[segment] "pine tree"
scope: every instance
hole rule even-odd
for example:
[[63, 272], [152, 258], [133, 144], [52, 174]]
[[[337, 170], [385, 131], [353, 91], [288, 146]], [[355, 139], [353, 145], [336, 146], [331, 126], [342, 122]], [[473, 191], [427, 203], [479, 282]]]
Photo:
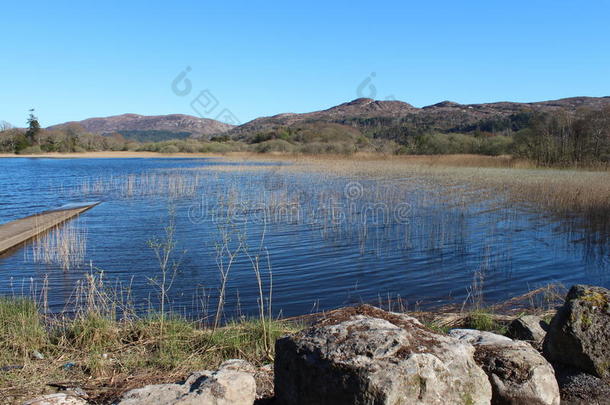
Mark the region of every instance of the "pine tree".
[[29, 110], [30, 113], [28, 119], [27, 118], [28, 129], [26, 132], [26, 136], [31, 146], [37, 139], [36, 135], [40, 132], [41, 128], [37, 118], [34, 114], [34, 108]]

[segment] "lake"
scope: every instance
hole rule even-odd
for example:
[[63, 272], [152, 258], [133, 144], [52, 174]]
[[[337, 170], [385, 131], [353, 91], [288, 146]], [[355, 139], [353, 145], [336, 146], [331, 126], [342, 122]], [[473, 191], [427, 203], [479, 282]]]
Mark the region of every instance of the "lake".
[[133, 158], [92, 159], [0, 158], [0, 223], [54, 208], [97, 201], [102, 203], [66, 225], [80, 245], [67, 265], [42, 258], [61, 236], [50, 234], [0, 258], [0, 295], [45, 294], [50, 311], [74, 310], [76, 290], [86, 274], [101, 275], [110, 294], [122, 294], [140, 311], [158, 308], [160, 268], [154, 247], [163, 246], [169, 225], [175, 242], [168, 263], [172, 283], [166, 295], [172, 310], [195, 319], [206, 319], [215, 311], [223, 272], [227, 272], [224, 317], [256, 315], [260, 296], [255, 269], [259, 270], [265, 303], [271, 286], [273, 313], [278, 316], [292, 316], [363, 302], [378, 303], [399, 300], [410, 309], [462, 303], [471, 296], [473, 281], [483, 282], [485, 301], [492, 304], [549, 283], [588, 283], [610, 287], [607, 237], [591, 236], [586, 228], [531, 208], [508, 203], [501, 195], [480, 195], [459, 184], [449, 189], [419, 176], [384, 181], [350, 178], [287, 169], [282, 163], [228, 163], [218, 159]]

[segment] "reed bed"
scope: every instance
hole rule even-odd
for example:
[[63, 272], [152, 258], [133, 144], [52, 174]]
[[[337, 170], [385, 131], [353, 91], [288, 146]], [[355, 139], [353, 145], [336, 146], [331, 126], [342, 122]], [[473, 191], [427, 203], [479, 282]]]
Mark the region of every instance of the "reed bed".
[[[395, 156], [361, 155], [352, 157], [340, 156], [280, 156], [241, 155], [225, 158], [233, 162], [257, 161], [276, 165], [266, 169], [275, 173], [298, 172], [314, 172], [329, 177], [341, 177], [351, 179], [369, 179], [379, 181], [393, 180], [400, 183], [434, 184], [446, 193], [463, 200], [463, 204], [492, 197], [503, 196], [508, 204], [522, 204], [541, 209], [553, 214], [578, 216], [582, 215], [595, 224], [610, 221], [610, 172], [606, 169], [595, 170], [573, 169], [550, 169], [534, 168], [532, 164], [505, 156], [495, 157], [471, 155], [415, 156]], [[260, 167], [227, 165], [219, 167], [205, 167], [200, 170], [244, 171], [265, 169]]]
[[34, 263], [39, 263], [58, 266], [64, 270], [69, 270], [82, 265], [85, 259], [87, 244], [87, 235], [86, 228], [78, 222], [73, 221], [56, 227], [35, 238], [31, 246], [31, 258]]
[[[466, 242], [472, 233], [488, 247], [489, 253], [479, 252], [482, 262], [489, 261], [491, 268], [509, 268], [514, 253], [510, 251], [512, 238], [518, 238], [517, 233], [500, 231], [493, 223], [504, 222], [507, 229], [532, 228], [527, 218], [575, 228], [559, 238], [570, 244], [576, 239], [585, 238], [586, 250], [595, 245], [595, 257], [603, 257], [604, 241], [608, 234], [608, 213], [610, 190], [609, 171], [560, 170], [521, 168], [509, 157], [448, 156], [403, 157], [371, 155], [325, 157], [240, 155], [227, 157], [227, 164], [208, 165], [194, 170], [187, 169], [146, 172], [136, 175], [93, 180], [83, 184], [82, 191], [94, 193], [102, 190], [117, 198], [165, 198], [171, 201], [181, 199], [192, 208], [197, 204], [197, 216], [189, 218], [194, 222], [205, 221], [210, 225], [227, 224], [260, 233], [264, 225], [285, 224], [296, 225], [294, 238], [298, 239], [307, 227], [329, 244], [341, 243], [355, 245], [361, 255], [392, 255], [399, 251], [406, 255], [413, 251], [442, 252], [450, 245], [454, 251], [467, 250]], [[489, 222], [473, 227], [471, 221], [464, 218], [480, 217]], [[236, 234], [233, 240], [248, 239]], [[208, 297], [205, 306], [213, 306]], [[353, 185], [356, 194], [350, 194]]]
[[76, 195], [88, 197], [96, 197], [100, 196], [122, 198], [155, 197], [168, 197], [172, 199], [187, 198], [197, 196], [198, 189], [201, 183], [202, 176], [188, 172], [182, 172], [178, 170], [169, 170], [167, 171], [151, 171], [138, 174], [132, 174], [124, 176], [113, 176], [94, 178], [87, 178], [81, 181], [81, 183], [72, 193]]

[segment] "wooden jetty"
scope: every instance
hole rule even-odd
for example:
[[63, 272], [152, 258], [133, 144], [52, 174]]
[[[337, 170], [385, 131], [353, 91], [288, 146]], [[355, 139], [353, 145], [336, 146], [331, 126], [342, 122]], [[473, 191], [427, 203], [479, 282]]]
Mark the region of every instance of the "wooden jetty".
[[99, 204], [100, 203], [94, 203], [73, 208], [53, 210], [44, 212], [13, 221], [0, 225], [0, 255], [1, 255], [44, 232], [66, 221], [75, 217]]

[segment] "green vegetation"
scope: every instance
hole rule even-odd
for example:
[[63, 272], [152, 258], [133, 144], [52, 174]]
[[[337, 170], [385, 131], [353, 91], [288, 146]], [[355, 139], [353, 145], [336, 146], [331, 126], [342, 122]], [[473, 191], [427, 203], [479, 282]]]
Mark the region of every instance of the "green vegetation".
[[601, 293], [594, 291], [588, 291], [586, 295], [584, 295], [581, 299], [595, 307], [604, 308], [608, 305], [608, 301], [605, 295]]
[[347, 155], [359, 152], [368, 152], [397, 153], [400, 145], [392, 141], [381, 139], [372, 139], [365, 136], [356, 128], [336, 123], [316, 122], [304, 123], [293, 126], [283, 126], [270, 130], [246, 135], [242, 140], [251, 145], [256, 152], [263, 153], [275, 152], [305, 154], [336, 154]]
[[610, 107], [600, 110], [582, 110], [573, 115], [560, 111], [550, 114], [539, 114], [531, 118], [529, 127], [515, 134], [515, 154], [532, 160], [542, 166], [559, 165], [581, 165], [604, 164], [610, 163]]
[[48, 337], [38, 312], [36, 304], [32, 300], [21, 298], [0, 298], [0, 362], [8, 364], [11, 359], [17, 361], [28, 357], [33, 350], [39, 350], [48, 343]]
[[413, 154], [433, 154], [437, 155], [448, 154], [478, 154], [494, 156], [510, 154], [514, 143], [513, 139], [507, 136], [486, 134], [469, 135], [454, 133], [429, 133], [413, 137], [400, 149], [400, 153]]
[[30, 113], [27, 120], [28, 128], [25, 134], [26, 138], [31, 145], [39, 142], [38, 135], [41, 129], [37, 118], [34, 114], [34, 109], [30, 109]]
[[484, 331], [488, 331], [501, 334], [505, 334], [508, 328], [494, 319], [493, 313], [486, 309], [479, 309], [473, 311], [468, 314], [466, 318], [464, 327]]
[[419, 122], [416, 115], [398, 119], [384, 118], [353, 119], [336, 123], [309, 122], [245, 135], [241, 139], [254, 146], [257, 152], [286, 152], [310, 154], [321, 154], [325, 153], [346, 154], [357, 152], [379, 152], [387, 154], [402, 154], [429, 155], [456, 154], [509, 155], [534, 161], [538, 166], [586, 166], [610, 163], [610, 107], [600, 110], [580, 110], [573, 114], [562, 110], [544, 113], [522, 112], [505, 117], [487, 118], [475, 124], [463, 125], [448, 125], [460, 121], [460, 117], [441, 117], [429, 122]]
[[128, 150], [136, 145], [129, 142], [120, 134], [114, 134], [105, 136], [88, 133], [80, 126], [76, 124], [71, 124], [60, 130], [50, 130], [40, 129], [37, 119], [33, 115], [28, 119], [29, 127], [26, 132], [16, 128], [10, 128], [0, 131], [0, 153], [34, 154], [48, 152], [59, 152], [63, 153], [93, 151], [115, 151]]
[[169, 140], [161, 142], [155, 142], [136, 145], [131, 145], [130, 150], [155, 152], [164, 153], [216, 153], [221, 154], [231, 152], [235, 152], [248, 150], [248, 146], [240, 142], [227, 141], [225, 142], [209, 141], [211, 142], [194, 139], [185, 139], [183, 140]]
[[[260, 366], [270, 360], [266, 337], [275, 340], [280, 336], [297, 330], [297, 326], [274, 320], [245, 320], [229, 323], [215, 331], [195, 322], [173, 315], [163, 317], [153, 314], [142, 317], [129, 317], [120, 319], [99, 308], [90, 307], [74, 316], [47, 317], [40, 314], [34, 301], [21, 298], [0, 298], [0, 366], [20, 366], [0, 376], [0, 391], [4, 396], [27, 397], [41, 394], [45, 388], [45, 384], [60, 381], [71, 381], [84, 386], [92, 379], [98, 382], [98, 388], [103, 391], [105, 385], [111, 385], [114, 393], [90, 391], [93, 396], [99, 395], [112, 396], [121, 393], [128, 376], [132, 379], [176, 380], [194, 370], [210, 369], [231, 358], [242, 358]], [[164, 376], [159, 376], [160, 371], [164, 372]]]
[[60, 129], [50, 130], [41, 129], [36, 116], [30, 111], [27, 130], [0, 128], [0, 152], [31, 154], [47, 152], [122, 151], [147, 151], [165, 153], [223, 153], [245, 151], [262, 153], [329, 154], [349, 155], [358, 152], [392, 154], [436, 155], [453, 154], [510, 155], [532, 161], [539, 166], [607, 166], [610, 162], [610, 106], [600, 110], [583, 109], [572, 113], [559, 109], [549, 112], [524, 111], [506, 116], [485, 118], [475, 123], [467, 115], [451, 112], [436, 116], [409, 115], [401, 118], [380, 117], [351, 119], [337, 118], [336, 122], [309, 121], [262, 130], [254, 130], [214, 136], [209, 140], [190, 138], [188, 132], [174, 133], [163, 131], [127, 131], [106, 135], [88, 134], [79, 124], [68, 124]]

